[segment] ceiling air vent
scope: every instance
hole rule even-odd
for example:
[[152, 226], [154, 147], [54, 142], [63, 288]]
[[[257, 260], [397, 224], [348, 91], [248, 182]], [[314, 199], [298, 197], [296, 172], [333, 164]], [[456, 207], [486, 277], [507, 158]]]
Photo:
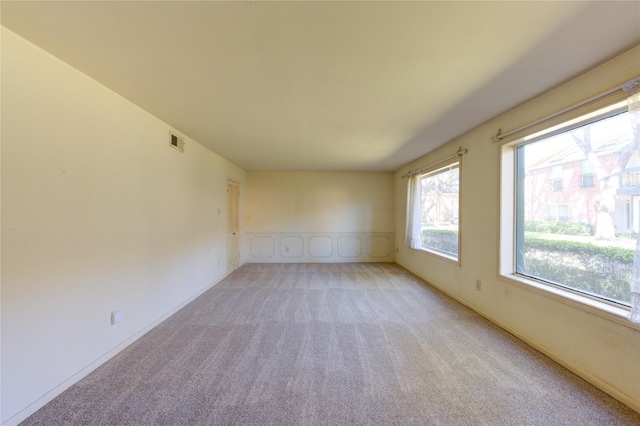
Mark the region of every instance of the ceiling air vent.
[[184, 144], [185, 146], [183, 139], [172, 133], [170, 135], [170, 145], [181, 152], [184, 152]]

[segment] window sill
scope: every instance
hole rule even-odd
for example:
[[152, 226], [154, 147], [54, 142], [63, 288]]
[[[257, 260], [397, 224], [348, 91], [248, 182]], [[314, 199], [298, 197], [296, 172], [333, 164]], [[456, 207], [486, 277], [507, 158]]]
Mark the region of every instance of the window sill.
[[457, 258], [450, 255], [447, 255], [446, 253], [434, 250], [430, 250], [426, 248], [420, 248], [418, 249], [412, 249], [415, 250], [415, 251], [428, 254], [437, 258], [454, 264], [461, 267], [461, 263], [459, 257]]
[[629, 310], [619, 306], [594, 299], [590, 297], [550, 285], [545, 284], [519, 276], [513, 275], [499, 275], [499, 280], [514, 284], [525, 289], [545, 296], [565, 304], [582, 310], [609, 320], [640, 331], [640, 325], [629, 321], [627, 317]]

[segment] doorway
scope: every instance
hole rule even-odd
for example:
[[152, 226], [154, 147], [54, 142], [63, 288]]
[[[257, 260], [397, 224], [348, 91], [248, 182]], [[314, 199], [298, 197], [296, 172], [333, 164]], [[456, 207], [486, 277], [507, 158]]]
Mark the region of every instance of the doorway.
[[239, 223], [239, 207], [240, 183], [231, 179], [227, 179], [227, 265], [227, 273], [230, 273], [239, 267], [240, 261], [240, 246]]

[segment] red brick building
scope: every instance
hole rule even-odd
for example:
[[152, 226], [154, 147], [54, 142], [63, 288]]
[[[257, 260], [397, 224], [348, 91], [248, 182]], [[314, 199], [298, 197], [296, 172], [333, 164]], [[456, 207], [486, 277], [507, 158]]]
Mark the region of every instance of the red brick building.
[[[525, 190], [525, 219], [536, 221], [557, 221], [584, 222], [595, 228], [597, 217], [600, 193], [599, 183], [592, 166], [583, 153], [575, 144], [562, 144], [526, 169]], [[640, 158], [637, 152], [632, 156], [625, 169], [617, 192], [614, 219], [617, 233], [638, 232], [640, 215]], [[617, 161], [622, 147], [627, 141], [619, 141], [601, 146], [595, 151], [606, 172], [610, 173]]]

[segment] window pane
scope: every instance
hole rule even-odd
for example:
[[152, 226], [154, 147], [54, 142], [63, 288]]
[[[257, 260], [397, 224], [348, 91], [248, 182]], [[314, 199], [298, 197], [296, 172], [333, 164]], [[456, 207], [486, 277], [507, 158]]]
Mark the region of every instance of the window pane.
[[[640, 164], [637, 152], [632, 148], [633, 136], [628, 113], [623, 113], [552, 137], [518, 147], [516, 155], [517, 165], [516, 273], [625, 305], [630, 305], [630, 284], [640, 211], [640, 187], [633, 185], [635, 173]], [[559, 179], [561, 186], [555, 184]]]
[[593, 166], [590, 161], [586, 160], [585, 159], [582, 163], [582, 171], [583, 175], [591, 175], [594, 173], [594, 169]]
[[563, 205], [558, 205], [558, 220], [564, 221], [568, 221], [569, 219], [569, 206], [565, 204]]
[[421, 231], [421, 240], [422, 248], [444, 253], [457, 259], [458, 255], [458, 245], [459, 183], [459, 161], [444, 168], [425, 175], [421, 179], [422, 202]]
[[590, 161], [584, 160], [582, 163], [582, 187], [593, 187], [595, 184], [595, 179], [593, 166]]
[[595, 182], [594, 175], [592, 174], [584, 174], [582, 177], [582, 186], [585, 187], [591, 187], [595, 186]]

